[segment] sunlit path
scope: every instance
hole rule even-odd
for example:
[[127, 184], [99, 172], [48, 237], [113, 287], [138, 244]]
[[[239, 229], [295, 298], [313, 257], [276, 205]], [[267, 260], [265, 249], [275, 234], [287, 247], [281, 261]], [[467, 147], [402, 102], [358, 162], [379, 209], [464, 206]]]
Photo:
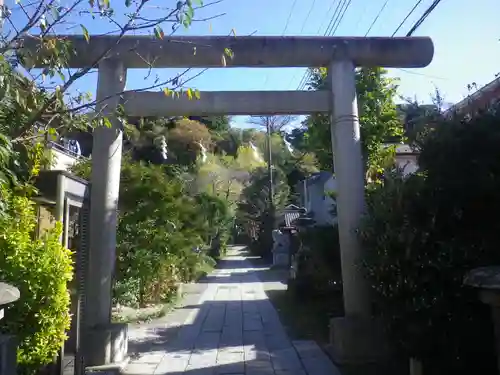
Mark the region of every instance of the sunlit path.
[[192, 305], [184, 306], [182, 315], [176, 320], [184, 319], [181, 324], [173, 322], [147, 325], [142, 329], [131, 329], [131, 348], [135, 343], [141, 347], [140, 352], [131, 361], [123, 373], [130, 375], [176, 374], [203, 375], [229, 374], [234, 375], [337, 375], [338, 371], [319, 347], [312, 341], [290, 341], [280, 321], [278, 315], [265, 293], [261, 282], [252, 266], [239, 248], [234, 248], [212, 275], [207, 277], [202, 293]]

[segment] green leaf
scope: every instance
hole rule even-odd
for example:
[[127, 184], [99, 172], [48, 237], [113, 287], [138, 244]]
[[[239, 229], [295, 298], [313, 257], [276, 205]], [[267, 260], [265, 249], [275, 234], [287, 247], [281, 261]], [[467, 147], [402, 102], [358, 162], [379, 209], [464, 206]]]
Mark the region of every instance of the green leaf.
[[225, 55], [231, 59], [234, 57], [233, 51], [229, 48], [225, 48], [224, 51], [224, 55]]
[[191, 89], [189, 87], [186, 92], [186, 94], [189, 100], [192, 100], [193, 98], [193, 93]]
[[126, 7], [130, 7], [130, 6], [132, 2], [132, 0], [125, 0], [125, 3]]
[[162, 40], [164, 37], [164, 33], [161, 27], [160, 26], [156, 26], [154, 30], [154, 34], [156, 38]]
[[194, 95], [197, 100], [199, 100], [201, 95], [200, 96], [200, 91], [197, 89], [194, 90]]
[[82, 30], [83, 35], [87, 43], [89, 43], [90, 39], [89, 33], [86, 27], [82, 24], [80, 26]]
[[103, 120], [103, 125], [108, 128], [112, 128], [112, 124], [108, 117], [104, 117]]

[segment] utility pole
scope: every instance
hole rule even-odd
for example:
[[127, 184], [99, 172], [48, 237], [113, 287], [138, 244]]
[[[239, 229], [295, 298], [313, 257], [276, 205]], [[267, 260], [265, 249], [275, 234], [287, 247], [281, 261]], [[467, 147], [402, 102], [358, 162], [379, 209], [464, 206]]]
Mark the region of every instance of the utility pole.
[[272, 156], [271, 133], [271, 123], [270, 118], [266, 118], [267, 142], [267, 147], [268, 155], [267, 159], [268, 175], [268, 181], [269, 187], [268, 185], [269, 203], [270, 204], [269, 211], [269, 218], [270, 222], [269, 227], [270, 225], [271, 230], [274, 229], [275, 220], [274, 215], [275, 217], [274, 196], [274, 189], [272, 171]]

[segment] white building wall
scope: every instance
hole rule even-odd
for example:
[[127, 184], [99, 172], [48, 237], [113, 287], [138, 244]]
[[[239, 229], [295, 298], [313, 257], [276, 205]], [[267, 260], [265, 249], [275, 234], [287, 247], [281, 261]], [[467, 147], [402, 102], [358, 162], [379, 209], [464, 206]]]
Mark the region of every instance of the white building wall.
[[77, 163], [78, 157], [77, 159], [76, 155], [72, 155], [69, 151], [67, 152], [54, 147], [50, 147], [49, 150], [51, 157], [51, 165], [49, 170], [58, 170], [69, 171], [70, 167]]
[[316, 225], [328, 225], [336, 222], [336, 217], [332, 216], [332, 211], [335, 205], [335, 201], [329, 196], [328, 192], [337, 192], [336, 180], [332, 177], [323, 184], [316, 184], [308, 186], [308, 195], [309, 207], [305, 207], [308, 211], [314, 214], [313, 218], [316, 222]]

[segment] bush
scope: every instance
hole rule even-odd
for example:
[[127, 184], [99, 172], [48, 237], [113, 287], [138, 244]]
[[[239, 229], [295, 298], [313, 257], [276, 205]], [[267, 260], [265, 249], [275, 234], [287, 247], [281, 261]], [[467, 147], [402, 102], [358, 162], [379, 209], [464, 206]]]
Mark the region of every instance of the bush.
[[297, 260], [297, 278], [296, 283], [302, 291], [304, 288], [306, 292], [303, 297], [310, 296], [326, 296], [333, 292], [338, 292], [342, 290], [342, 284], [338, 227], [328, 225], [324, 226], [310, 227], [301, 231], [299, 235], [302, 245], [296, 256]]
[[[130, 306], [144, 306], [150, 303], [170, 302], [175, 295], [179, 283], [193, 281], [209, 271], [215, 262], [203, 250], [198, 253], [193, 250], [203, 245], [205, 235], [213, 232], [216, 226], [224, 217], [220, 199], [213, 197], [209, 201], [200, 197], [191, 197], [186, 192], [184, 182], [173, 168], [137, 162], [124, 158], [122, 164], [120, 188], [115, 274], [113, 293], [114, 302]], [[90, 170], [88, 163], [76, 167], [75, 172], [84, 177], [88, 177]], [[215, 206], [217, 209], [205, 211], [208, 206], [202, 202], [209, 202], [210, 207]]]
[[209, 247], [209, 253], [212, 258], [216, 259], [225, 254], [227, 247], [227, 242], [229, 238], [233, 222], [233, 218], [230, 212], [229, 201], [224, 201], [218, 197], [205, 193], [200, 193], [194, 197], [199, 213], [198, 219], [200, 224], [200, 228], [204, 228], [203, 233], [204, 241]]
[[71, 279], [73, 274], [71, 252], [60, 245], [59, 237], [63, 229], [59, 223], [55, 229], [47, 231], [42, 239], [34, 240], [33, 235], [37, 222], [34, 205], [28, 198], [16, 196], [3, 188], [2, 195], [5, 210], [0, 217], [0, 250], [1, 256], [0, 279], [19, 288], [21, 297], [6, 310], [5, 318], [0, 321], [0, 331], [4, 333], [16, 335], [19, 339], [18, 360], [21, 370], [28, 372], [33, 372], [43, 365], [50, 363], [58, 352], [66, 338], [65, 332], [69, 329], [70, 321], [69, 307], [70, 302], [67, 284]]
[[386, 176], [385, 184], [368, 195], [368, 214], [360, 232], [362, 240], [369, 254], [366, 260], [366, 270], [375, 292], [378, 311], [384, 319], [395, 343], [406, 355], [422, 359], [426, 374], [450, 373], [463, 374], [474, 372], [483, 374], [496, 373], [492, 327], [488, 307], [479, 303], [477, 292], [462, 285], [464, 276], [471, 268], [500, 264], [498, 246], [500, 194], [500, 113], [493, 109], [469, 120], [441, 119], [422, 139], [419, 162], [421, 173], [407, 178], [396, 176]]

